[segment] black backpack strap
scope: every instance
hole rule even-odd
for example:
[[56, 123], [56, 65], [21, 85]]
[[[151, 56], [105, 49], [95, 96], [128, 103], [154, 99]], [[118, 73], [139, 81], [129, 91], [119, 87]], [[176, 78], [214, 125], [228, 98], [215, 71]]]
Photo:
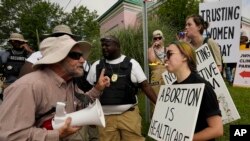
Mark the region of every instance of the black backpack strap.
[[206, 36], [203, 42], [203, 44], [208, 43], [209, 38], [207, 37]]

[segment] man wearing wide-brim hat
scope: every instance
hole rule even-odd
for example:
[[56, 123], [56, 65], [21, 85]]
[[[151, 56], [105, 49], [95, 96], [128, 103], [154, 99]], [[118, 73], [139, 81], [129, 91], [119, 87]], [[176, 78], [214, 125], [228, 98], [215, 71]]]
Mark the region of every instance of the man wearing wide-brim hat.
[[[92, 45], [84, 41], [78, 42], [74, 41], [69, 35], [64, 35], [59, 37], [49, 37], [42, 41], [40, 45], [40, 49], [43, 49], [43, 56], [39, 61], [34, 64], [35, 71], [28, 74], [20, 78], [6, 89], [4, 96], [4, 100], [0, 108], [0, 140], [36, 140], [57, 141], [65, 139], [70, 135], [77, 132], [81, 127], [70, 127], [71, 118], [67, 118], [64, 126], [56, 130], [51, 129], [51, 120], [54, 116], [53, 106], [54, 108], [57, 102], [64, 102], [66, 105], [66, 112], [69, 113], [76, 111], [79, 106], [79, 101], [76, 100], [75, 93], [83, 93], [73, 85], [72, 78], [74, 77], [81, 76], [83, 72], [84, 55], [85, 49]], [[99, 96], [102, 90], [110, 84], [108, 77], [104, 76], [104, 69], [96, 85], [89, 91], [84, 94], [88, 96], [93, 100]]]
[[24, 50], [28, 52], [28, 53], [32, 53], [33, 51], [29, 45], [27, 44], [28, 42], [28, 40], [24, 39], [23, 35], [19, 33], [13, 33], [10, 35], [10, 39], [9, 37], [8, 42], [12, 45], [13, 49], [18, 50]]
[[43, 34], [42, 36], [43, 38], [52, 37], [58, 37], [66, 34], [67, 35], [68, 35], [73, 38], [73, 39], [77, 41], [78, 39], [79, 41], [81, 37], [78, 35], [73, 34], [71, 28], [68, 26], [64, 24], [60, 24], [60, 25], [55, 26], [53, 29], [51, 34]]
[[[64, 35], [68, 35], [73, 39], [77, 41], [78, 40], [80, 36], [73, 34], [69, 26], [62, 24], [61, 24], [54, 27], [51, 34], [43, 34], [44, 38], [53, 37], [59, 37]], [[42, 48], [38, 51], [33, 53], [30, 57], [26, 59], [26, 61], [21, 70], [19, 76], [20, 77], [33, 71], [35, 70], [32, 67], [36, 62], [42, 58], [42, 55], [44, 48]], [[84, 92], [90, 90], [92, 87], [92, 85], [91, 85], [87, 82], [86, 77], [88, 73], [90, 67], [90, 63], [86, 62], [88, 61], [86, 60], [85, 61], [83, 65], [84, 69], [84, 73], [83, 76], [74, 78], [74, 81], [80, 89], [84, 91]], [[88, 135], [89, 141], [96, 141], [98, 138], [98, 132], [97, 128], [94, 127], [96, 126], [90, 126], [86, 128], [88, 129], [82, 129], [88, 131], [89, 137]], [[90, 53], [91, 46], [89, 46], [84, 49], [86, 49], [85, 54], [85, 59], [89, 58], [88, 57], [88, 56]], [[87, 106], [90, 103], [86, 101], [89, 99], [86, 97], [85, 96], [84, 103], [85, 101]], [[79, 131], [84, 134], [85, 134], [85, 131], [81, 131], [83, 130]], [[80, 137], [84, 136], [85, 140], [87, 136], [83, 135]], [[74, 137], [77, 138], [79, 137]]]
[[[53, 29], [51, 34], [43, 34], [43, 38], [54, 37], [58, 37], [64, 35], [68, 35], [73, 39], [77, 41], [78, 38], [79, 40], [79, 36], [72, 33], [72, 32], [69, 26], [62, 24], [55, 26]], [[42, 58], [42, 53], [43, 49], [38, 49], [40, 50], [33, 53], [28, 57], [30, 58], [27, 58], [25, 63], [22, 68], [20, 72], [19, 77], [23, 77], [22, 76], [29, 73], [33, 71], [32, 66], [34, 64], [40, 59]], [[87, 48], [86, 49], [90, 50], [91, 47]]]

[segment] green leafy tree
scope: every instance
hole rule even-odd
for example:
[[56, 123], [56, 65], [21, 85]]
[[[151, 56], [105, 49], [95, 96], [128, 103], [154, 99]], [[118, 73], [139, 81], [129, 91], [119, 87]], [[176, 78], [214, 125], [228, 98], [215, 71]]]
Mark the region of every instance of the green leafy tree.
[[71, 13], [65, 13], [62, 8], [58, 4], [52, 3], [46, 0], [2, 0], [0, 7], [0, 38], [1, 42], [6, 41], [9, 37], [10, 33], [14, 32], [18, 32], [24, 35], [25, 38], [29, 40], [30, 45], [35, 49], [38, 49], [38, 45], [40, 41], [44, 38], [43, 34], [50, 34], [55, 26], [59, 24], [65, 24], [71, 27], [73, 34], [79, 35], [87, 40], [92, 42], [94, 38], [99, 36], [99, 23], [95, 20], [98, 16], [96, 11], [91, 12], [85, 7], [81, 6], [78, 8], [74, 8]]
[[59, 5], [44, 1], [40, 1], [42, 2], [37, 3], [34, 5], [27, 5], [27, 6], [23, 11], [18, 22], [20, 26], [20, 30], [21, 30], [25, 37], [29, 37], [29, 42], [34, 46], [38, 45], [43, 36], [41, 35], [51, 33], [51, 30], [54, 26], [59, 24], [62, 16], [64, 14], [62, 10]]
[[173, 0], [161, 0], [165, 2], [159, 7], [159, 8], [156, 12], [156, 14], [159, 18], [163, 24], [170, 24], [173, 26], [177, 27], [178, 30], [183, 30], [183, 29], [185, 25], [185, 20], [188, 15], [194, 14], [198, 14], [200, 0], [177, 0], [179, 1]]
[[16, 22], [18, 18], [20, 15], [20, 10], [18, 10], [22, 7], [20, 2], [18, 1], [20, 0], [1, 0], [0, 10], [0, 14], [1, 18], [0, 19], [0, 38], [3, 39], [7, 38], [9, 36], [9, 32], [14, 30], [15, 33], [16, 31], [16, 27], [18, 27], [18, 23]]
[[72, 28], [72, 32], [77, 35], [81, 36], [84, 40], [89, 40], [87, 41], [93, 42], [94, 38], [99, 36], [99, 28], [100, 28], [98, 23], [96, 20], [98, 16], [97, 13], [97, 11], [91, 12], [86, 8], [88, 7], [81, 6], [79, 8], [75, 7], [73, 8], [71, 13], [67, 13], [66, 16], [65, 20], [64, 18], [64, 23], [68, 25]]
[[2, 0], [1, 2], [0, 11], [0, 15], [2, 18], [0, 20], [0, 37], [2, 41], [8, 39], [11, 32], [19, 32], [24, 35], [25, 38], [29, 40], [29, 42], [33, 48], [37, 49], [37, 45], [39, 41], [39, 36], [37, 35], [40, 35], [44, 33], [48, 33], [49, 29], [54, 25], [60, 22], [61, 15], [63, 14], [62, 8], [57, 4], [54, 4], [47, 1], [39, 0]]

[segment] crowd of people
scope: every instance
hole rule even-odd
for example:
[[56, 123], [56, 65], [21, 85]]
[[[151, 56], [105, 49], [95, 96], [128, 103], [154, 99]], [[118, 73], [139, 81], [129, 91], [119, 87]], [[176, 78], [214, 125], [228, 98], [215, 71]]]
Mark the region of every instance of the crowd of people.
[[[122, 47], [119, 38], [113, 35], [109, 35], [103, 36], [100, 40], [102, 56], [91, 65], [88, 60], [92, 46], [90, 42], [79, 40], [79, 36], [73, 34], [67, 25], [58, 25], [52, 31], [39, 45], [39, 51], [34, 52], [28, 43], [20, 33], [11, 33], [9, 41], [13, 48], [0, 52], [0, 57], [1, 72], [5, 78], [2, 85], [3, 91], [2, 98], [3, 100], [0, 106], [0, 140], [12, 141], [13, 140], [33, 140], [50, 141], [69, 140], [76, 141], [80, 140], [99, 141], [144, 141], [145, 137], [142, 135], [141, 126], [142, 119], [138, 105], [138, 89], [140, 88], [143, 92], [150, 100], [153, 106], [156, 104], [160, 86], [165, 84], [161, 74], [167, 70], [175, 75], [177, 79], [174, 84], [204, 83], [205, 87], [194, 133], [193, 140], [213, 140], [223, 135], [223, 127], [221, 113], [216, 95], [210, 83], [201, 77], [197, 72], [195, 49], [196, 49], [207, 43], [212, 53], [219, 70], [222, 72], [223, 63], [218, 44], [210, 38], [203, 37], [203, 33], [208, 27], [208, 23], [202, 19], [200, 15], [192, 15], [187, 17], [185, 26], [184, 35], [177, 36], [177, 40], [172, 42], [169, 46], [164, 47], [164, 33], [160, 30], [155, 30], [152, 34], [152, 44], [148, 50], [148, 58], [150, 70], [150, 78], [147, 78], [138, 61], [121, 53]], [[51, 123], [55, 114], [55, 107], [57, 102], [64, 102], [66, 105], [66, 112], [71, 113], [87, 107], [89, 103], [93, 102], [99, 98], [105, 117], [106, 127], [98, 127], [93, 125], [78, 127], [71, 126], [71, 117], [67, 118], [63, 126], [58, 129], [53, 129]], [[244, 32], [241, 37], [241, 46], [246, 44], [247, 39]], [[226, 71], [228, 82], [233, 80], [228, 77], [231, 69]], [[231, 72], [230, 76], [234, 76]]]

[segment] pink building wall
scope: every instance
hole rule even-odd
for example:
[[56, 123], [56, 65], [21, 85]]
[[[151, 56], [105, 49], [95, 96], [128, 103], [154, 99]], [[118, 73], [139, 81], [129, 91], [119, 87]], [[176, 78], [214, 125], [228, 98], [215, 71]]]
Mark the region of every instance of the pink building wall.
[[104, 19], [106, 20], [102, 23], [104, 24], [101, 24], [101, 28], [100, 29], [101, 35], [105, 34], [109, 32], [111, 32], [118, 28], [123, 27], [124, 27], [124, 12], [122, 12], [116, 15], [112, 16], [112, 18]]
[[124, 24], [125, 28], [129, 27], [130, 26], [134, 27], [136, 23], [137, 18], [137, 14], [139, 14], [134, 12], [135, 11], [131, 11], [127, 10], [126, 12], [125, 10], [124, 17]]
[[100, 34], [103, 35], [107, 34], [114, 31], [118, 30], [122, 28], [126, 28], [130, 26], [133, 27], [135, 27], [138, 14], [138, 13], [142, 12], [142, 8], [143, 7], [132, 4], [130, 4], [125, 2], [123, 3], [122, 3], [116, 7], [106, 15], [105, 14], [105, 18], [103, 18], [99, 21], [100, 25]]

